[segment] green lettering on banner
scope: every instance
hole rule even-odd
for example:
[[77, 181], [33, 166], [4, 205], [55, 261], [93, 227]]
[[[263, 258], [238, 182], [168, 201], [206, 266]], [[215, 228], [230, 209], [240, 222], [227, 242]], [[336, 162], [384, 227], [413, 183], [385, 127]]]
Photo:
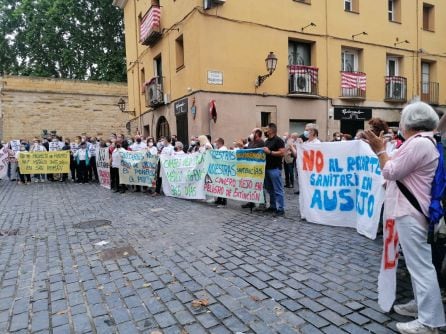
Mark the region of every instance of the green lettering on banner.
[[163, 180], [163, 192], [168, 196], [190, 199], [205, 199], [204, 186], [204, 181], [206, 174], [207, 167], [204, 157], [204, 153], [194, 153], [189, 155], [161, 156], [161, 173]]

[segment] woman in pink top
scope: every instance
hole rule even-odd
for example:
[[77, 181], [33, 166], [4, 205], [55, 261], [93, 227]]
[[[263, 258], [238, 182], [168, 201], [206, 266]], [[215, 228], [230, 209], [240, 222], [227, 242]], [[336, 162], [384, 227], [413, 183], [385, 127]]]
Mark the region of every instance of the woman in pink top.
[[[395, 219], [396, 227], [408, 270], [411, 276], [415, 299], [405, 304], [394, 305], [395, 312], [403, 315], [415, 317], [417, 319], [410, 322], [396, 324], [397, 329], [402, 333], [410, 334], [419, 333], [438, 333], [438, 328], [446, 325], [445, 316], [435, 269], [432, 263], [432, 254], [431, 247], [427, 242], [428, 225], [424, 215], [427, 215], [431, 197], [431, 185], [438, 163], [438, 153], [436, 147], [430, 139], [425, 137], [432, 137], [439, 121], [438, 115], [430, 106], [422, 102], [416, 102], [405, 107], [401, 116], [400, 126], [403, 135], [406, 140], [390, 159], [387, 155], [382, 133], [379, 138], [369, 130], [365, 131], [365, 136], [373, 150], [379, 158], [383, 176], [387, 183], [385, 203], [387, 218]], [[397, 180], [404, 184], [418, 201], [424, 214], [415, 209], [398, 187], [396, 182]]]

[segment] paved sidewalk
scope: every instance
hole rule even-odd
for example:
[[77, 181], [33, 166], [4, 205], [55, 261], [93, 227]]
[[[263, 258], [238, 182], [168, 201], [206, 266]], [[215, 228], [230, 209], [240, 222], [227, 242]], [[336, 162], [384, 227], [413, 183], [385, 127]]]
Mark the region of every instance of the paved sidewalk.
[[[183, 334], [216, 333], [394, 333], [396, 321], [411, 320], [395, 314], [382, 314], [377, 304], [377, 282], [382, 242], [369, 240], [350, 229], [322, 226], [299, 221], [296, 196], [288, 189], [286, 218], [273, 219], [270, 215], [249, 212], [240, 208], [240, 203], [231, 202], [228, 208], [219, 209], [209, 204], [164, 197], [153, 198], [141, 193], [115, 194], [96, 185], [41, 183], [24, 186], [7, 181], [0, 182], [0, 333], [179, 333]], [[404, 301], [410, 298], [410, 286], [405, 271], [401, 271], [399, 284], [400, 298]], [[107, 220], [111, 223], [96, 227], [83, 223], [92, 220]]]

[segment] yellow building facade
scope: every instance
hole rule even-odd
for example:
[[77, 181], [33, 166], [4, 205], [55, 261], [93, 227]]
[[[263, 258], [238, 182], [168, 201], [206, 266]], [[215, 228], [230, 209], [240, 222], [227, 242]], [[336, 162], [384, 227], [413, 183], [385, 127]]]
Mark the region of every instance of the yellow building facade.
[[[235, 139], [247, 136], [254, 127], [264, 126], [269, 122], [276, 122], [280, 132], [301, 132], [306, 122], [316, 122], [322, 139], [330, 139], [333, 132], [340, 131], [354, 135], [357, 129], [363, 128], [371, 117], [379, 117], [397, 126], [402, 108], [410, 101], [423, 100], [436, 107], [446, 106], [446, 2], [441, 0], [376, 0], [301, 0], [114, 0], [114, 4], [124, 10], [128, 80], [128, 110], [135, 110], [135, 117], [131, 119], [132, 132], [139, 132], [157, 137], [167, 134], [175, 134], [184, 142], [192, 135], [209, 134], [214, 138], [223, 137], [229, 147]], [[258, 77], [267, 74], [265, 59], [271, 51], [278, 58], [274, 72], [259, 85]]]

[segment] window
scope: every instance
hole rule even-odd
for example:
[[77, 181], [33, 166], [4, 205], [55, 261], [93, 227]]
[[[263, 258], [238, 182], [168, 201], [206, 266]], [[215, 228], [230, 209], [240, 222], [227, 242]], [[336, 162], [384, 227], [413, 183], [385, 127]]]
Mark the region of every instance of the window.
[[288, 62], [289, 65], [303, 65], [310, 66], [311, 64], [311, 44], [307, 43], [303, 43], [294, 41], [289, 41]]
[[388, 0], [388, 20], [392, 22], [401, 22], [401, 0]]
[[271, 112], [261, 112], [261, 127], [267, 127], [270, 122], [271, 124]]
[[155, 58], [154, 59], [154, 76], [159, 77], [161, 80], [162, 78], [162, 62], [161, 55], [160, 55]]
[[176, 70], [178, 71], [184, 68], [184, 46], [183, 35], [182, 35], [176, 39]]
[[432, 5], [427, 3], [423, 3], [423, 29], [429, 31], [434, 31], [435, 24], [434, 8], [436, 8]]
[[392, 77], [399, 76], [399, 63], [400, 61], [398, 57], [393, 57], [389, 56], [391, 57], [387, 57], [387, 69], [386, 71], [388, 76]]
[[430, 64], [425, 62], [422, 62], [421, 65], [421, 69], [422, 89], [422, 94], [429, 94], [430, 73]]
[[359, 54], [358, 50], [350, 49], [344, 49], [342, 50], [341, 59], [341, 70], [347, 72], [355, 72], [359, 70]]
[[344, 10], [347, 11], [352, 11], [352, 0], [345, 0], [344, 3]]
[[145, 70], [143, 67], [140, 71], [140, 79], [141, 93], [144, 94], [145, 92]]
[[344, 0], [344, 9], [345, 11], [359, 13], [359, 0]]

